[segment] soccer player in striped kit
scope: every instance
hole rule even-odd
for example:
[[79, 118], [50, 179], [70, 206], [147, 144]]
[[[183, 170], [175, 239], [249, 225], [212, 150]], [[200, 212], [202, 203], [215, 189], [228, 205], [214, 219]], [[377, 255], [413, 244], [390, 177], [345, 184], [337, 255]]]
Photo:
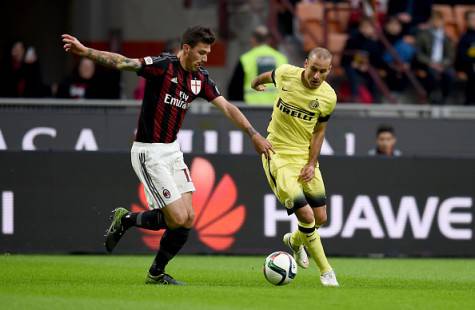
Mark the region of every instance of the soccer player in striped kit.
[[179, 285], [183, 284], [164, 272], [166, 265], [180, 250], [186, 242], [194, 219], [194, 213], [192, 205], [192, 193], [195, 189], [176, 138], [186, 113], [193, 100], [198, 97], [206, 99], [218, 108], [236, 125], [248, 134], [257, 152], [268, 157], [272, 151], [272, 145], [255, 130], [240, 110], [221, 96], [217, 87], [202, 67], [206, 63], [208, 55], [215, 40], [215, 36], [209, 28], [196, 26], [186, 30], [182, 36], [181, 49], [177, 56], [169, 54], [162, 54], [157, 57], [147, 57], [136, 59], [131, 59], [119, 54], [89, 48], [80, 43], [77, 38], [67, 34], [62, 35], [65, 51], [88, 58], [99, 64], [115, 69], [133, 71], [146, 79], [145, 93], [138, 122], [136, 137], [131, 150], [131, 159], [133, 168], [144, 186], [150, 210], [134, 214], [123, 208], [118, 208], [113, 211], [112, 222], [107, 232], [105, 244], [107, 251], [111, 252], [128, 229], [133, 226], [154, 230], [166, 229], [160, 243], [160, 248], [147, 275], [146, 283]]

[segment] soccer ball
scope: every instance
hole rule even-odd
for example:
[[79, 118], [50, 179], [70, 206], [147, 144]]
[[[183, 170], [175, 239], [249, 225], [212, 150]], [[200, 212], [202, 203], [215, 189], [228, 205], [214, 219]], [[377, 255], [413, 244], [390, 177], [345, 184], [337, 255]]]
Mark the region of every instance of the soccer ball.
[[264, 275], [268, 282], [274, 285], [284, 285], [289, 283], [296, 277], [297, 271], [297, 265], [293, 257], [289, 254], [282, 251], [278, 251], [271, 254], [265, 259], [263, 271]]

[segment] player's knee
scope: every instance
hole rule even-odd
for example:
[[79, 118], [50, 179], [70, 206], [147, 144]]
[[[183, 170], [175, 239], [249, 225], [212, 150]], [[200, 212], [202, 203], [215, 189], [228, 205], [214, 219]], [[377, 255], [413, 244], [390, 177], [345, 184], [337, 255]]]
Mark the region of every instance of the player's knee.
[[310, 224], [314, 222], [314, 215], [310, 207], [305, 207], [298, 210], [297, 210], [296, 214], [299, 221], [306, 224]]
[[195, 217], [195, 215], [194, 211], [192, 211], [188, 213], [188, 216], [186, 222], [184, 226], [186, 228], [192, 228]]
[[173, 229], [181, 227], [185, 227], [185, 223], [186, 224], [188, 219], [188, 215], [187, 214], [183, 212], [184, 213], [177, 213], [170, 217], [169, 221], [167, 224], [169, 228]]

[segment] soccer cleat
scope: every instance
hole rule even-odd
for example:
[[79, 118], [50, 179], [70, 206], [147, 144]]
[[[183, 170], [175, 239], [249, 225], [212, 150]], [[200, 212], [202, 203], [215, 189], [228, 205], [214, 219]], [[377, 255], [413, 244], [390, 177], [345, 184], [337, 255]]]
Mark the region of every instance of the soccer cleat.
[[291, 237], [292, 233], [288, 233], [284, 235], [283, 240], [284, 244], [290, 249], [292, 250], [293, 254], [293, 256], [299, 266], [305, 269], [309, 268], [309, 261], [308, 256], [303, 245], [302, 245], [297, 248], [293, 247], [291, 244]]
[[145, 281], [146, 284], [167, 285], [185, 285], [185, 283], [176, 280], [171, 276], [165, 273], [162, 273], [157, 276], [154, 276], [149, 273], [148, 274]]
[[110, 226], [106, 232], [105, 246], [108, 253], [112, 252], [115, 247], [122, 237], [125, 234], [126, 230], [121, 221], [123, 217], [129, 213], [127, 209], [119, 207], [113, 210], [111, 217], [112, 221]]
[[323, 286], [330, 287], [339, 287], [339, 284], [336, 278], [336, 275], [333, 269], [329, 271], [324, 273], [320, 276], [320, 280]]

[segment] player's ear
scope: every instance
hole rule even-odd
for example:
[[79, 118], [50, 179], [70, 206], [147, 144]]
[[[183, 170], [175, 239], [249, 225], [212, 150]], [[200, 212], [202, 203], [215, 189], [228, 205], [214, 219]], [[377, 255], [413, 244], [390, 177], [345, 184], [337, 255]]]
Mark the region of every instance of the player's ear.
[[190, 54], [189, 53], [191, 49], [191, 46], [187, 44], [183, 44], [182, 48], [184, 55]]
[[304, 68], [307, 68], [308, 64], [308, 58], [306, 58], [304, 62]]

